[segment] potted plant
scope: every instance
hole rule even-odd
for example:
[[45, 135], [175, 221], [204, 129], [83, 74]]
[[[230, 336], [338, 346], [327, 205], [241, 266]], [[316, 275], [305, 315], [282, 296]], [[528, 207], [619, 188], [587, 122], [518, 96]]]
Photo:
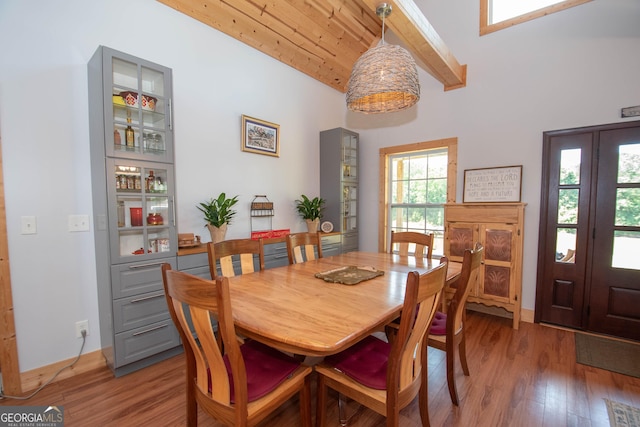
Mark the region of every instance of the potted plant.
[[325, 200], [319, 197], [316, 197], [310, 200], [306, 195], [302, 194], [301, 199], [295, 200], [297, 211], [302, 218], [306, 220], [307, 226], [309, 232], [317, 232], [320, 219], [322, 216], [322, 212], [324, 208]]
[[232, 207], [238, 202], [238, 195], [228, 199], [223, 191], [217, 198], [213, 198], [207, 202], [202, 202], [196, 207], [204, 214], [204, 218], [207, 222], [206, 226], [210, 231], [212, 242], [216, 243], [225, 239], [227, 228], [236, 212]]

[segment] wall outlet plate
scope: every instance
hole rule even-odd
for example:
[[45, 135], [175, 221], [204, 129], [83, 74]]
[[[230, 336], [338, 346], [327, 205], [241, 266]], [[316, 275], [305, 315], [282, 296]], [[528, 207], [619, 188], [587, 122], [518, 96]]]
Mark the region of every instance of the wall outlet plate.
[[86, 330], [86, 336], [90, 335], [89, 330], [89, 325], [88, 320], [82, 320], [84, 321], [80, 321], [76, 322], [76, 338], [82, 338], [82, 330]]

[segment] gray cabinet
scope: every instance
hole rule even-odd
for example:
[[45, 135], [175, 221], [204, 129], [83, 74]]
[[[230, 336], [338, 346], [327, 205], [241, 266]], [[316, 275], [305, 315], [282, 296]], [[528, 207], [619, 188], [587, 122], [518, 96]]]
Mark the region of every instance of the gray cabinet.
[[358, 250], [358, 207], [359, 203], [358, 178], [359, 173], [358, 154], [359, 134], [342, 128], [336, 128], [320, 132], [320, 196], [326, 200], [323, 221], [330, 221], [334, 227], [334, 231], [341, 232], [341, 251], [346, 252]]
[[101, 46], [88, 63], [90, 139], [96, 265], [102, 350], [108, 365], [117, 377], [182, 352], [179, 336], [170, 317], [164, 296], [160, 266], [166, 262], [177, 268], [177, 240], [175, 210], [173, 131], [171, 124], [171, 69]]

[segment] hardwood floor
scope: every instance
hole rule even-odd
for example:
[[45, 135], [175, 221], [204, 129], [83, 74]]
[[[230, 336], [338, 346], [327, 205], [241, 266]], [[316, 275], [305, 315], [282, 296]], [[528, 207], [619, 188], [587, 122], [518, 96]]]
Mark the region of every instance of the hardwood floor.
[[[461, 400], [459, 408], [452, 405], [447, 391], [444, 352], [429, 348], [429, 405], [431, 426], [609, 426], [604, 397], [640, 408], [640, 379], [575, 363], [574, 332], [523, 322], [518, 331], [511, 329], [511, 320], [468, 311], [468, 357], [471, 376], [466, 378], [456, 364], [456, 379]], [[29, 401], [0, 400], [0, 405], [55, 405], [64, 407], [66, 427], [94, 425], [103, 426], [186, 426], [184, 407], [184, 382], [183, 356], [178, 356], [151, 367], [120, 378], [114, 378], [106, 368], [80, 375], [51, 384]], [[266, 427], [299, 426], [299, 412], [295, 400], [284, 405], [281, 410], [262, 425]], [[355, 409], [355, 403], [349, 406], [355, 414], [350, 426], [384, 426], [384, 418], [365, 408]], [[401, 412], [401, 426], [420, 426], [417, 400]], [[328, 417], [337, 427], [337, 404], [335, 395], [329, 395]], [[200, 411], [199, 426], [220, 426]]]

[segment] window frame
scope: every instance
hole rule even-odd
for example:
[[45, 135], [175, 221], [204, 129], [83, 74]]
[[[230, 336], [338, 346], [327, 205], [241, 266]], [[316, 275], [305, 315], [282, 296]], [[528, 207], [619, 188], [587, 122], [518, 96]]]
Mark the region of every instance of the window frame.
[[480, 36], [482, 36], [497, 31], [550, 14], [557, 12], [589, 2], [594, 0], [567, 0], [520, 15], [509, 19], [492, 24], [489, 24], [489, 13], [490, 9], [489, 5], [491, 0], [480, 0]]
[[435, 140], [389, 147], [384, 147], [379, 150], [379, 208], [378, 217], [381, 219], [378, 222], [378, 252], [386, 252], [388, 247], [389, 231], [389, 209], [391, 202], [389, 196], [390, 183], [389, 158], [392, 156], [409, 153], [441, 149], [446, 149], [448, 158], [447, 165], [447, 190], [446, 203], [455, 203], [457, 184], [457, 146], [458, 142], [457, 138], [447, 138], [445, 139]]

